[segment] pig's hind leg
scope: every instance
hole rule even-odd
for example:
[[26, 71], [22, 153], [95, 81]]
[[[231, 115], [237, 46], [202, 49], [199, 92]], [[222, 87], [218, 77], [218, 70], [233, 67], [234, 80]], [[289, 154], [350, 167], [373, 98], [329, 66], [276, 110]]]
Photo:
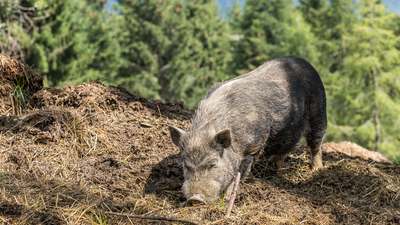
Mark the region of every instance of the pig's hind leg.
[[307, 133], [305, 137], [306, 137], [307, 144], [310, 149], [311, 153], [311, 168], [313, 169], [317, 169], [321, 167], [322, 167], [322, 148], [323, 138], [325, 133], [325, 129], [324, 129], [317, 132], [316, 132], [312, 130], [308, 133]]
[[286, 154], [277, 155], [273, 155], [271, 160], [274, 166], [274, 167], [278, 169], [282, 165], [284, 160], [288, 154], [289, 153], [284, 153]]
[[310, 149], [312, 158], [311, 167], [313, 169], [317, 169], [322, 167], [322, 145], [327, 126], [326, 108], [325, 97], [325, 93], [323, 93], [323, 89], [319, 91], [322, 92], [314, 95], [320, 97], [314, 98], [310, 100], [309, 111], [309, 115], [308, 119], [309, 125], [308, 129], [304, 136], [306, 138], [307, 144]]

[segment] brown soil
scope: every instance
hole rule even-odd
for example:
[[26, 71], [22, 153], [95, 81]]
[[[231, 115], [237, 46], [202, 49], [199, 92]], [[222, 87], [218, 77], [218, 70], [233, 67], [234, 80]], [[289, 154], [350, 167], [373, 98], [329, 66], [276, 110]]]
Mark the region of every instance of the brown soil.
[[[227, 203], [220, 200], [213, 205], [190, 207], [181, 207], [179, 203], [185, 200], [180, 190], [183, 178], [178, 149], [174, 146], [169, 136], [168, 123], [185, 130], [194, 111], [184, 109], [181, 101], [168, 105], [158, 100], [150, 100], [130, 93], [121, 87], [106, 87], [96, 81], [76, 87], [46, 88], [34, 94], [29, 104], [32, 109], [26, 111], [21, 115], [0, 114], [0, 224], [100, 224], [96, 216], [108, 211], [155, 216], [169, 216], [187, 218], [205, 224], [400, 224], [400, 166], [350, 156], [337, 151], [323, 152], [324, 167], [316, 172], [309, 169], [310, 157], [306, 146], [301, 146], [287, 158], [279, 171], [268, 166], [268, 160], [260, 159], [253, 169], [254, 183], [242, 183], [230, 219], [224, 216]], [[172, 224], [167, 221], [143, 220], [105, 214], [108, 224]]]
[[12, 106], [10, 94], [12, 94], [16, 86], [23, 86], [23, 90], [25, 98], [29, 99], [32, 95], [43, 88], [43, 78], [35, 72], [28, 65], [23, 62], [17, 60], [4, 54], [0, 54], [0, 112], [2, 113], [11, 111], [10, 109]]

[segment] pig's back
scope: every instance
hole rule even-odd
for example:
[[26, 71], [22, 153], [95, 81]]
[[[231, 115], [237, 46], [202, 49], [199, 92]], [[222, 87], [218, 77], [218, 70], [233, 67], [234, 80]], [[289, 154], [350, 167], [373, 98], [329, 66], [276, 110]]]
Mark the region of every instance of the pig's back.
[[[320, 89], [324, 92], [322, 83], [318, 74], [306, 60], [296, 57], [289, 56], [270, 61], [246, 74], [225, 82], [214, 85], [200, 102], [192, 125], [200, 129], [204, 129], [213, 134], [228, 128], [232, 130], [233, 142], [233, 148], [242, 151], [250, 151], [263, 145], [267, 144], [267, 154], [273, 154], [277, 151], [281, 152], [297, 143], [308, 127], [308, 113], [307, 106], [312, 94]], [[311, 88], [316, 89], [311, 92]]]

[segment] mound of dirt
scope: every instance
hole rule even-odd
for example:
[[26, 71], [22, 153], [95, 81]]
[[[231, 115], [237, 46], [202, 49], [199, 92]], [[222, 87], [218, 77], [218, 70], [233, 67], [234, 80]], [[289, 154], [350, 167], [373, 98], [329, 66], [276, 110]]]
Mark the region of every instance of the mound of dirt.
[[354, 143], [346, 141], [342, 141], [344, 142], [335, 143], [331, 142], [332, 143], [325, 143], [322, 149], [326, 152], [340, 152], [352, 157], [360, 157], [366, 160], [370, 159], [379, 162], [390, 162], [385, 156], [378, 152], [374, 152], [364, 148]]
[[316, 171], [309, 170], [310, 156], [307, 146], [301, 146], [288, 156], [281, 168], [277, 170], [270, 167], [267, 160], [260, 159], [253, 167], [254, 183], [240, 183], [238, 196], [230, 217], [225, 218], [226, 202], [218, 200], [212, 205], [181, 208], [180, 203], [185, 200], [180, 188], [183, 182], [183, 172], [178, 148], [171, 141], [168, 129], [169, 123], [184, 130], [188, 125], [193, 112], [184, 108], [182, 102], [167, 104], [157, 100], [150, 100], [133, 94], [121, 87], [106, 87], [97, 81], [75, 87], [71, 86], [60, 89], [54, 88], [44, 88], [33, 95], [30, 104], [31, 108], [20, 115], [0, 115], [0, 223], [13, 224], [83, 224], [104, 223], [100, 215], [104, 214], [108, 224], [172, 224], [168, 221], [144, 220], [105, 214], [109, 211], [151, 216], [168, 216], [186, 218], [205, 224], [363, 224], [398, 224], [400, 220], [400, 166], [350, 156], [338, 151], [328, 149], [340, 149], [342, 145], [325, 144], [323, 154], [324, 166]]
[[182, 100], [174, 103], [164, 103], [159, 100], [152, 100], [137, 96], [129, 92], [124, 88], [120, 86], [113, 86], [107, 87], [97, 81], [93, 81], [86, 84], [84, 83], [79, 86], [70, 86], [60, 89], [51, 87], [42, 89], [33, 96], [29, 104], [33, 108], [39, 108], [52, 106], [71, 107], [79, 109], [88, 113], [107, 111], [121, 111], [119, 112], [132, 111], [139, 112], [147, 116], [161, 116], [175, 118], [184, 116], [187, 120], [191, 115], [192, 111], [184, 109]]
[[29, 113], [22, 116], [0, 116], [0, 132], [23, 133], [25, 137], [37, 142], [57, 141], [61, 138], [67, 138], [68, 132], [71, 128], [67, 126], [70, 124], [74, 124], [76, 129], [76, 121], [80, 119], [76, 112], [72, 111], [66, 111], [60, 110], [56, 108], [49, 108], [45, 110], [34, 110]]
[[10, 95], [13, 91], [15, 89], [15, 85], [23, 87], [24, 94], [28, 98], [38, 91], [43, 88], [43, 77], [39, 75], [35, 72], [28, 65], [23, 62], [17, 60], [4, 54], [0, 54], [0, 112], [4, 112], [9, 110], [12, 105]]

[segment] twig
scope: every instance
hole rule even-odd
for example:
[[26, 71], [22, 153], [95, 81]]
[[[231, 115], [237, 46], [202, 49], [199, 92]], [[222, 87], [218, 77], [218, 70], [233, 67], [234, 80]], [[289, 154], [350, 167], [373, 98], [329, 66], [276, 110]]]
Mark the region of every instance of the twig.
[[11, 104], [12, 104], [13, 115], [16, 115], [16, 111], [14, 102], [14, 98], [13, 94], [10, 93]]
[[157, 103], [157, 107], [159, 112], [160, 117], [162, 117], [158, 104]]
[[303, 219], [300, 223], [303, 223], [307, 222], [308, 219], [310, 215], [310, 210], [307, 210], [307, 214], [305, 215]]
[[35, 11], [35, 7], [24, 7], [20, 5], [17, 5], [17, 9], [18, 8], [25, 11]]
[[70, 223], [68, 221], [65, 217], [60, 211], [56, 210], [57, 212], [61, 214], [64, 219], [67, 223], [68, 224]]
[[258, 187], [253, 186], [244, 182], [245, 181], [240, 181], [241, 184], [248, 186], [254, 189], [258, 189]]
[[188, 219], [182, 218], [166, 217], [150, 216], [146, 216], [133, 214], [129, 214], [113, 212], [105, 212], [105, 214], [110, 214], [114, 215], [123, 216], [131, 217], [143, 219], [160, 220], [174, 221], [190, 223], [190, 224], [194, 224], [199, 225], [199, 223], [193, 221]]
[[227, 211], [226, 216], [229, 217], [234, 203], [234, 199], [235, 200], [238, 188], [241, 174], [239, 173], [241, 172], [238, 172], [236, 178], [233, 189], [229, 202]]

